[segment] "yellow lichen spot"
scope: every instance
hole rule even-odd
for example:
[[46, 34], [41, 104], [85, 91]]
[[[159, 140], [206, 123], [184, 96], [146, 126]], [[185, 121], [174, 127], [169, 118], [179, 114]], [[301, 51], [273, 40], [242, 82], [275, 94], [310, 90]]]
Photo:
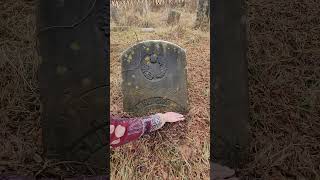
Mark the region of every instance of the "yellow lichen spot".
[[128, 57], [127, 62], [130, 63], [132, 59], [132, 55], [130, 54]]
[[146, 63], [146, 64], [150, 64], [151, 59], [150, 58], [148, 55], [145, 59]]
[[151, 50], [147, 47], [146, 50], [147, 51]]
[[170, 106], [175, 107], [177, 106], [176, 103], [171, 102], [170, 105]]

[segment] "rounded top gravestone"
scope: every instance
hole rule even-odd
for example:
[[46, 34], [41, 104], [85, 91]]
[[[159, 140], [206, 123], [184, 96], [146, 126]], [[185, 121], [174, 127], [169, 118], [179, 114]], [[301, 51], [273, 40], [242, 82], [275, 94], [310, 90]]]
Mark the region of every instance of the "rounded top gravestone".
[[124, 51], [121, 57], [122, 69], [122, 83], [123, 103], [125, 111], [135, 115], [145, 115], [156, 112], [174, 111], [183, 113], [187, 111], [188, 107], [187, 82], [186, 61], [186, 55], [185, 50], [180, 47], [179, 46], [169, 42], [158, 40], [148, 40], [136, 44]]

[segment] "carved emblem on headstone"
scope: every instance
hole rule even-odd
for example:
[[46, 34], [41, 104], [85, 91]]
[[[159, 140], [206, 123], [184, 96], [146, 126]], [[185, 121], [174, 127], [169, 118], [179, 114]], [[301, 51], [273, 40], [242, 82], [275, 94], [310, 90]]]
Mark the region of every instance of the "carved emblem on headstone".
[[165, 75], [167, 71], [167, 62], [165, 61], [163, 56], [159, 56], [156, 54], [147, 54], [141, 61], [141, 70], [144, 76], [149, 80], [154, 81], [162, 79]]

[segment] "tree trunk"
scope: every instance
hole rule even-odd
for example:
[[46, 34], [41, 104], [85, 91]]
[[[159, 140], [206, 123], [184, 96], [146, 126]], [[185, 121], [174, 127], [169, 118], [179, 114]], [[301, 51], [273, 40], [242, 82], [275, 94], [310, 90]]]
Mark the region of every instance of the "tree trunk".
[[209, 0], [199, 0], [198, 3], [197, 12], [197, 16], [195, 24], [195, 28], [198, 28], [209, 27], [210, 13], [210, 4]]
[[112, 5], [111, 4], [110, 10], [111, 20], [114, 21], [117, 25], [119, 22], [119, 18], [118, 9]]

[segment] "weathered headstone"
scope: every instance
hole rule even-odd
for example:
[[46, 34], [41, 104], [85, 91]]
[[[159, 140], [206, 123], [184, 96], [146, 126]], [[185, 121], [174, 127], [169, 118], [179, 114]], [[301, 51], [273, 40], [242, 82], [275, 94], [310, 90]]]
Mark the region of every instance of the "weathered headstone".
[[175, 10], [170, 10], [168, 15], [167, 24], [172, 25], [179, 23], [181, 13]]
[[151, 40], [147, 41], [141, 42], [131, 47], [124, 52], [121, 57], [122, 65], [122, 80], [123, 78], [122, 87], [124, 111], [137, 115], [145, 115], [152, 112], [162, 112], [167, 111], [186, 112], [188, 108], [187, 81], [186, 60], [186, 54], [184, 49], [172, 43], [158, 40]]

